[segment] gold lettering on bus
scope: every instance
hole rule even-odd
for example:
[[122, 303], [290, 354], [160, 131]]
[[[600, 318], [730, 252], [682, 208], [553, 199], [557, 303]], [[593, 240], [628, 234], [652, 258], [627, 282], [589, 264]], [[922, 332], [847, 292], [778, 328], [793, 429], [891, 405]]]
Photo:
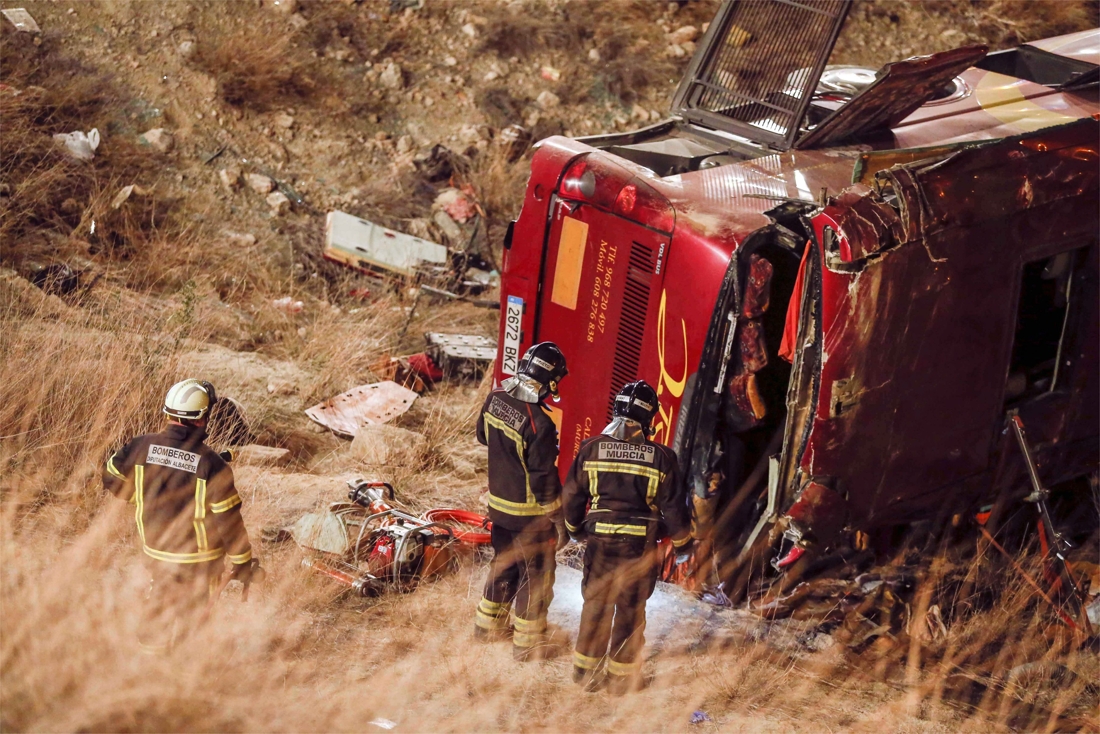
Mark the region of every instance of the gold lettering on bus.
[[[657, 326], [657, 346], [659, 373], [657, 392], [658, 396], [662, 396], [667, 392], [674, 399], [681, 398], [686, 385], [688, 373], [688, 357], [686, 323], [681, 318], [681, 325], [683, 348], [683, 374], [679, 379], [675, 379], [669, 374], [666, 364], [666, 311], [667, 293], [663, 288], [659, 306]], [[662, 400], [659, 405], [659, 420], [654, 424], [655, 440], [666, 445], [670, 444], [672, 437], [671, 432], [676, 410], [669, 406]]]

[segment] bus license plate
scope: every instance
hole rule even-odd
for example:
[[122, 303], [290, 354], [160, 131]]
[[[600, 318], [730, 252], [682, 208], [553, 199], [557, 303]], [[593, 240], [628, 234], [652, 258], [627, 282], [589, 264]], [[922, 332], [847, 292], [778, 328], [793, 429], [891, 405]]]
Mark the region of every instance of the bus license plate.
[[516, 296], [508, 296], [506, 311], [504, 316], [505, 320], [504, 337], [502, 353], [502, 374], [511, 376], [515, 374], [519, 357], [519, 352], [521, 337], [521, 328], [524, 300]]

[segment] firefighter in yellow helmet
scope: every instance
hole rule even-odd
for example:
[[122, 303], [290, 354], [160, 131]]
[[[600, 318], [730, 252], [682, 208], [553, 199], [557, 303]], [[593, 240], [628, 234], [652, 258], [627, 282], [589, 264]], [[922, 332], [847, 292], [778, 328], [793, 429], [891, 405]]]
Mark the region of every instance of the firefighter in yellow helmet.
[[639, 685], [647, 600], [654, 590], [659, 568], [656, 551], [657, 537], [667, 532], [682, 556], [690, 543], [690, 514], [674, 451], [650, 440], [652, 419], [657, 410], [657, 394], [649, 384], [639, 381], [625, 385], [614, 400], [613, 420], [600, 435], [582, 441], [562, 491], [566, 528], [575, 539], [587, 538], [583, 567], [582, 593], [584, 601], [574, 655], [574, 682], [594, 691], [602, 681], [601, 672], [605, 670], [609, 693], [624, 693]]
[[224, 458], [204, 443], [210, 411], [216, 400], [215, 388], [209, 383], [189, 378], [172, 386], [165, 399], [164, 410], [168, 423], [162, 431], [133, 438], [107, 460], [103, 475], [105, 489], [132, 504], [139, 537], [152, 581], [145, 615], [137, 638], [144, 652], [165, 651], [210, 605], [221, 584], [227, 560], [230, 577], [248, 583], [259, 569], [241, 515], [241, 499], [235, 487], [232, 471]]

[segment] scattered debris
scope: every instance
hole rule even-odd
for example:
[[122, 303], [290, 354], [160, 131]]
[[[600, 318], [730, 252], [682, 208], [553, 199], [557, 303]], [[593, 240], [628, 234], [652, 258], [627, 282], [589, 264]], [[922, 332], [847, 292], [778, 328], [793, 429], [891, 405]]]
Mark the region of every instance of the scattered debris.
[[304, 307], [304, 303], [299, 300], [296, 301], [289, 297], [283, 297], [273, 301], [272, 305], [277, 308], [291, 314], [300, 313]]
[[388, 730], [395, 728], [397, 723], [384, 718], [377, 718], [367, 722], [371, 725]]
[[556, 107], [560, 104], [560, 98], [552, 92], [548, 90], [541, 91], [536, 99], [536, 103], [541, 109], [546, 110]]
[[266, 175], [255, 173], [249, 173], [246, 177], [247, 184], [257, 193], [262, 195], [266, 195], [274, 190], [275, 186], [274, 180]]
[[33, 269], [30, 280], [33, 284], [46, 293], [53, 295], [66, 295], [71, 293], [79, 287], [80, 283], [79, 273], [67, 264], [61, 263], [56, 263], [46, 266], [38, 266]]
[[478, 213], [476, 206], [465, 192], [455, 188], [448, 188], [440, 192], [434, 201], [433, 206], [442, 210], [452, 219], [459, 223], [465, 223]]
[[162, 153], [168, 153], [174, 146], [174, 137], [171, 132], [163, 128], [154, 128], [142, 134], [139, 138], [139, 142], [144, 145], [147, 145]]
[[280, 12], [286, 15], [293, 15], [299, 8], [299, 0], [265, 0], [263, 4], [270, 9]]
[[280, 191], [275, 191], [266, 196], [266, 202], [271, 208], [273, 215], [278, 216], [285, 214], [290, 208], [290, 201], [288, 197]]
[[690, 724], [694, 725], [713, 721], [709, 714], [702, 710], [697, 710], [692, 713], [690, 720]]
[[447, 249], [443, 246], [417, 237], [385, 228], [341, 211], [328, 212], [326, 221], [324, 257], [331, 260], [365, 272], [371, 272], [378, 269], [394, 272], [406, 276], [415, 276], [420, 268], [425, 264], [444, 265], [448, 263]]
[[531, 144], [531, 133], [520, 125], [512, 124], [502, 129], [498, 137], [499, 144], [504, 149], [508, 162], [514, 162], [524, 155]]
[[122, 188], [114, 198], [111, 203], [111, 208], [118, 210], [132, 195], [143, 196], [149, 195], [150, 191], [142, 187], [132, 184]]
[[540, 75], [544, 80], [558, 82], [561, 77], [561, 72], [559, 69], [549, 66], [542, 66], [540, 70]]
[[450, 215], [444, 210], [440, 209], [433, 214], [432, 220], [439, 228], [449, 242], [456, 243], [464, 240], [464, 232]]
[[53, 139], [63, 144], [70, 155], [77, 160], [87, 161], [93, 159], [100, 143], [100, 134], [97, 128], [93, 128], [87, 133], [76, 131], [66, 134], [54, 134]]
[[441, 377], [447, 379], [479, 379], [496, 357], [497, 345], [496, 340], [482, 336], [434, 333], [424, 334], [428, 347], [425, 353], [441, 372]]
[[41, 30], [36, 21], [25, 8], [7, 8], [0, 11], [14, 26], [18, 31], [39, 34]]
[[362, 426], [387, 423], [407, 411], [418, 396], [415, 392], [392, 381], [385, 381], [357, 387], [327, 400], [306, 410], [306, 415], [314, 421], [340, 435], [354, 437]]

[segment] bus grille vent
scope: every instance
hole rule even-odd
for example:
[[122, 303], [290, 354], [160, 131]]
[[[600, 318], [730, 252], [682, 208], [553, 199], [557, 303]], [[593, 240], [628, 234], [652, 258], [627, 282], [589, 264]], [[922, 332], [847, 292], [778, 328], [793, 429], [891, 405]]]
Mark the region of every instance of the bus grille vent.
[[611, 421], [615, 397], [624, 384], [636, 380], [650, 295], [650, 285], [654, 268], [653, 249], [634, 241], [631, 248], [620, 318], [619, 332], [614, 355], [611, 389], [608, 402], [607, 419]]

